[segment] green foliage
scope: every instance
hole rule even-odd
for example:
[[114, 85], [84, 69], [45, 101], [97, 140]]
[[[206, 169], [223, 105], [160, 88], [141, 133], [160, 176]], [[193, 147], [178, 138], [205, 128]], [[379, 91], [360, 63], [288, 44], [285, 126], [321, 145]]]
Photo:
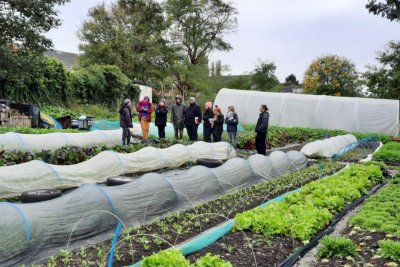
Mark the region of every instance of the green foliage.
[[383, 17], [385, 17], [390, 20], [400, 22], [400, 6], [397, 0], [369, 0], [367, 5], [366, 6], [369, 12], [374, 14], [375, 15], [380, 15]]
[[170, 250], [165, 250], [147, 257], [143, 258], [142, 263], [141, 261], [140, 267], [155, 267], [159, 266], [168, 267], [190, 267], [190, 264], [181, 253], [179, 250], [169, 249]]
[[[46, 38], [43, 34], [60, 25], [61, 20], [57, 17], [57, 13], [56, 5], [61, 5], [70, 1], [67, 0], [59, 0], [25, 1], [20, 0], [16, 1], [0, 1], [0, 18], [1, 24], [0, 47], [0, 99], [9, 95], [13, 87], [16, 86], [22, 91], [23, 85], [29, 83], [34, 75], [38, 65], [43, 59], [42, 52], [46, 49], [51, 47], [52, 43], [50, 39]], [[23, 97], [28, 97], [28, 92]]]
[[139, 95], [139, 91], [138, 87], [134, 86], [129, 78], [121, 72], [121, 71], [117, 66], [105, 65], [92, 65], [86, 68], [82, 68], [72, 72], [71, 76], [71, 86], [76, 98], [88, 104], [96, 104], [105, 105], [108, 107], [117, 108], [124, 98], [136, 99]]
[[225, 87], [235, 89], [239, 89], [248, 90], [251, 88], [252, 82], [251, 75], [238, 75], [233, 78], [229, 80], [228, 80]]
[[41, 109], [44, 113], [55, 118], [59, 118], [65, 116], [70, 115], [74, 118], [78, 118], [81, 115], [94, 116], [96, 120], [119, 120], [119, 114], [117, 109], [112, 110], [106, 106], [98, 105], [92, 105], [86, 104], [88, 105], [72, 105], [68, 108], [57, 106], [42, 106]]
[[359, 96], [361, 92], [359, 77], [358, 73], [353, 62], [346, 58], [335, 55], [328, 55], [330, 56], [325, 56], [315, 59], [310, 65], [306, 71], [303, 83], [305, 92], [309, 94], [343, 96]]
[[383, 52], [379, 52], [377, 57], [377, 61], [382, 65], [378, 67], [376, 66], [368, 66], [368, 70], [363, 75], [371, 97], [394, 99], [400, 99], [400, 41], [390, 41]]
[[10, 132], [14, 132], [24, 134], [45, 134], [58, 132], [73, 133], [83, 132], [75, 129], [50, 129], [40, 128], [20, 127], [0, 127], [0, 134], [2, 134]]
[[379, 151], [373, 154], [373, 159], [378, 161], [382, 161], [388, 163], [400, 163], [400, 143], [398, 142], [389, 142], [384, 145]]
[[400, 262], [400, 242], [398, 242], [391, 240], [382, 240], [380, 241], [379, 242], [379, 248], [378, 252], [383, 258], [390, 259], [395, 261]]
[[298, 86], [299, 84], [299, 82], [294, 74], [290, 74], [289, 76], [285, 78], [285, 83], [282, 85], [287, 85]]
[[357, 226], [367, 230], [376, 230], [385, 233], [394, 234], [400, 237], [400, 183], [395, 182], [391, 183], [377, 194], [369, 197], [358, 213], [349, 220], [349, 226]]
[[280, 91], [280, 84], [278, 79], [275, 74], [276, 67], [274, 63], [272, 62], [266, 62], [260, 61], [259, 63], [254, 70], [252, 76], [252, 84], [255, 88], [256, 90], [267, 91]]
[[219, 255], [212, 255], [209, 253], [206, 254], [206, 255], [196, 260], [196, 262], [195, 266], [198, 267], [232, 267], [234, 266], [230, 263], [222, 259], [221, 259]]
[[89, 10], [89, 19], [83, 22], [82, 28], [78, 31], [78, 36], [82, 42], [79, 47], [84, 53], [79, 57], [79, 61], [82, 66], [88, 66], [95, 64], [116, 65], [132, 80], [137, 79], [143, 81], [150, 79], [160, 79], [166, 76], [165, 70], [171, 65], [174, 52], [172, 48], [167, 45], [167, 41], [164, 38], [168, 25], [164, 17], [162, 5], [152, 0], [140, 0], [136, 1], [128, 0], [120, 0], [108, 7], [103, 3], [97, 5]]
[[308, 240], [327, 225], [332, 218], [334, 214], [343, 209], [345, 205], [357, 199], [375, 184], [382, 181], [383, 177], [379, 167], [372, 165], [368, 166], [358, 165], [352, 165], [347, 169], [336, 175], [312, 182], [302, 187], [298, 192], [292, 193], [286, 196], [283, 202], [273, 203], [264, 208], [260, 207], [235, 215], [235, 221], [234, 230], [250, 230], [256, 233], [261, 233], [267, 235], [284, 235], [301, 239], [302, 240]]
[[317, 257], [320, 258], [328, 258], [335, 257], [344, 258], [348, 256], [352, 256], [356, 254], [356, 250], [357, 248], [353, 241], [347, 238], [342, 237], [338, 237], [326, 236], [325, 237], [321, 239], [319, 243], [320, 247], [318, 248]]

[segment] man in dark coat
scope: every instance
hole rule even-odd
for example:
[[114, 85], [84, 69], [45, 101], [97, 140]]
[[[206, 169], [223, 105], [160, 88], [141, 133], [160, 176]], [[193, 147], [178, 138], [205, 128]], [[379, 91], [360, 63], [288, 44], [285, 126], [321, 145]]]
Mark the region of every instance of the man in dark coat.
[[159, 139], [164, 139], [165, 137], [165, 129], [167, 122], [167, 115], [168, 111], [166, 107], [165, 106], [165, 101], [166, 100], [162, 99], [156, 109], [155, 114], [155, 126], [159, 127], [158, 128]]
[[201, 109], [195, 102], [196, 101], [194, 97], [190, 97], [189, 100], [190, 105], [186, 107], [184, 113], [184, 119], [186, 127], [189, 137], [190, 141], [196, 141], [198, 140], [198, 136], [197, 132], [198, 130], [198, 126], [202, 120], [202, 116]]
[[258, 154], [266, 155], [266, 137], [268, 132], [269, 116], [268, 110], [267, 106], [263, 104], [263, 105], [260, 106], [260, 112], [258, 120], [255, 128], [256, 136], [255, 141], [256, 149]]
[[131, 111], [132, 103], [130, 99], [125, 99], [122, 106], [119, 111], [120, 115], [120, 126], [122, 129], [122, 141], [123, 145], [129, 145], [130, 143], [131, 136], [130, 129], [128, 129], [133, 127], [132, 120], [132, 116]]
[[203, 137], [205, 142], [211, 142], [211, 132], [212, 134], [211, 122], [212, 122], [214, 118], [214, 114], [212, 108], [212, 104], [211, 102], [207, 102], [206, 104], [205, 102], [205, 110], [203, 114]]

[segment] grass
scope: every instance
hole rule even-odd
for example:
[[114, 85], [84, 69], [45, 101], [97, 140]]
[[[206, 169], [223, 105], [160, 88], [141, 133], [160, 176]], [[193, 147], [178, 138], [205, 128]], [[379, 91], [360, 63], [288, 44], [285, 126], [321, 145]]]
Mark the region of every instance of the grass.
[[382, 161], [388, 163], [400, 163], [400, 142], [388, 142], [376, 153], [373, 156], [374, 160]]

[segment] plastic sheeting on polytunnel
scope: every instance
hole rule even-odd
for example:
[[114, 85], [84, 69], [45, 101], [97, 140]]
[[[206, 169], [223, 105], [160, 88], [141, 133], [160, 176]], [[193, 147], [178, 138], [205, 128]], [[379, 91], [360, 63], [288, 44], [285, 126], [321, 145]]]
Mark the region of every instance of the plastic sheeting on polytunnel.
[[[4, 134], [0, 134], [0, 149], [10, 151], [39, 152], [37, 151], [48, 150], [52, 151], [65, 146], [74, 146], [83, 147], [103, 145], [113, 146], [122, 144], [122, 129], [116, 130], [101, 130], [89, 132], [77, 133], [65, 133], [61, 132], [45, 134], [22, 134], [13, 132], [9, 132]], [[132, 134], [142, 136], [140, 125], [134, 125], [134, 127], [130, 129]]]
[[229, 105], [234, 105], [241, 124], [255, 124], [258, 118], [260, 105], [265, 104], [268, 106], [270, 115], [270, 124], [285, 127], [306, 127], [328, 129], [340, 129], [353, 132], [370, 133], [380, 133], [392, 135], [399, 135], [399, 100], [394, 100], [352, 97], [343, 97], [281, 93], [262, 92], [258, 91], [225, 89], [221, 89], [216, 96], [215, 103], [225, 111]]
[[25, 204], [4, 204], [0, 206], [0, 266], [12, 266], [23, 263], [27, 263], [56, 254], [59, 249], [66, 249], [71, 232], [71, 244], [74, 249], [84, 243], [88, 244], [91, 240], [105, 238], [108, 232], [116, 226], [117, 221], [113, 215], [118, 216], [127, 227], [137, 225], [158, 217], [164, 216], [171, 212], [191, 207], [193, 204], [212, 200], [223, 194], [303, 168], [307, 165], [307, 160], [303, 153], [294, 151], [286, 153], [275, 150], [269, 157], [258, 155], [253, 155], [247, 160], [240, 158], [233, 158], [217, 168], [212, 169], [202, 166], [194, 166], [184, 173], [174, 176], [167, 177], [157, 173], [148, 173], [125, 185], [110, 187], [101, 187], [97, 185], [85, 185], [59, 198], [39, 203]]
[[48, 164], [42, 161], [36, 160], [21, 164], [10, 166], [0, 167], [0, 198], [14, 196], [28, 190], [42, 189], [63, 188], [74, 187], [86, 183], [104, 182], [109, 177], [118, 175], [152, 171], [167, 168], [175, 168], [189, 162], [194, 162], [199, 158], [209, 158], [225, 160], [236, 156], [236, 152], [230, 144], [224, 142], [214, 143], [206, 143], [200, 141], [187, 146], [179, 144], [163, 149], [148, 147], [142, 149], [136, 152], [124, 154], [111, 151], [105, 151], [88, 160], [78, 164], [61, 166]]
[[348, 135], [343, 135], [337, 136], [322, 140], [315, 141], [307, 144], [301, 149], [301, 152], [308, 156], [315, 155], [319, 155], [325, 157], [330, 157], [336, 153], [337, 153], [348, 146], [356, 142], [357, 142], [357, 138], [350, 134], [346, 134]]

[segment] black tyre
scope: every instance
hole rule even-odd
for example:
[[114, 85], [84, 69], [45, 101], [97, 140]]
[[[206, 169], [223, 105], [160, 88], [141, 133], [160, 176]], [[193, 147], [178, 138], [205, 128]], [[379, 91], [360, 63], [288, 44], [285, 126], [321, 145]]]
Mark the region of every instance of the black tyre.
[[107, 186], [114, 186], [121, 185], [129, 183], [133, 181], [132, 178], [126, 177], [110, 177], [108, 178], [107, 179], [107, 183], [106, 181]]
[[223, 163], [223, 161], [222, 160], [212, 159], [202, 158], [200, 158], [196, 160], [196, 165], [201, 165], [210, 168], [214, 168], [222, 165]]
[[24, 203], [31, 203], [45, 201], [60, 197], [62, 195], [61, 191], [57, 190], [50, 190], [44, 189], [42, 190], [36, 190], [23, 192], [21, 195], [21, 202]]

